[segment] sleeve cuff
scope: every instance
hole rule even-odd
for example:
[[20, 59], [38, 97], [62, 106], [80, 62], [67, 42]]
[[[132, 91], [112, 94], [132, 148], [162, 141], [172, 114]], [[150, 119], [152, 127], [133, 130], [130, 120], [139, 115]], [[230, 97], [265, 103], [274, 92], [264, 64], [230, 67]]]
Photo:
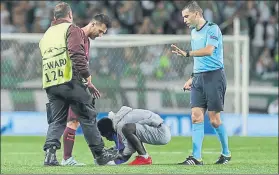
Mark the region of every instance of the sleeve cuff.
[[215, 48], [219, 47], [218, 46], [218, 42], [213, 42], [211, 43], [206, 44], [209, 45], [216, 47]]
[[87, 72], [81, 73], [81, 76], [86, 79], [90, 76], [90, 75], [89, 71], [85, 71]]

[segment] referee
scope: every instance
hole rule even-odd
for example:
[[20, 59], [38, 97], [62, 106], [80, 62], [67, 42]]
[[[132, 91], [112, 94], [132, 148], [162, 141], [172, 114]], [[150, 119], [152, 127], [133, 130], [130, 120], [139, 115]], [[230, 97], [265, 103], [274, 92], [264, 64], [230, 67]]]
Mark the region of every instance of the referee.
[[191, 1], [182, 11], [182, 15], [185, 24], [191, 28], [191, 43], [192, 51], [183, 51], [175, 45], [171, 45], [173, 53], [186, 57], [193, 57], [194, 61], [194, 68], [192, 76], [184, 85], [184, 90], [191, 90], [190, 101], [192, 110], [191, 114], [192, 120], [192, 155], [188, 157], [185, 161], [179, 164], [190, 165], [201, 165], [203, 164], [201, 152], [204, 135], [204, 116], [207, 109], [211, 124], [215, 130], [222, 147], [221, 155], [215, 164], [227, 164], [231, 159], [231, 154], [228, 147], [228, 137], [220, 118], [220, 112], [223, 111], [226, 88], [226, 79], [224, 71], [223, 56], [223, 49], [222, 34], [218, 26], [211, 22], [206, 21], [203, 17], [203, 11], [195, 1]]
[[[45, 33], [39, 44], [40, 49], [42, 56], [42, 73], [43, 87], [46, 91], [49, 102], [47, 105], [47, 118], [49, 126], [44, 146], [45, 156], [44, 165], [53, 166], [57, 166], [59, 164], [56, 158], [56, 150], [61, 148], [60, 139], [66, 126], [68, 109], [70, 107], [77, 116], [82, 128], [85, 138], [92, 153], [95, 157], [98, 164], [103, 165], [117, 157], [117, 153], [115, 152], [104, 149], [104, 144], [97, 126], [96, 117], [97, 113], [92, 103], [94, 99], [91, 94], [92, 93], [96, 98], [100, 98], [100, 93], [91, 82], [91, 77], [89, 73], [88, 62], [86, 59], [86, 50], [84, 46], [84, 41], [81, 29], [73, 24], [73, 16], [70, 6], [64, 2], [60, 2], [55, 6], [54, 13], [54, 20], [50, 28]], [[87, 81], [87, 85], [84, 85], [83, 79]], [[108, 17], [107, 18], [107, 22], [109, 22]]]

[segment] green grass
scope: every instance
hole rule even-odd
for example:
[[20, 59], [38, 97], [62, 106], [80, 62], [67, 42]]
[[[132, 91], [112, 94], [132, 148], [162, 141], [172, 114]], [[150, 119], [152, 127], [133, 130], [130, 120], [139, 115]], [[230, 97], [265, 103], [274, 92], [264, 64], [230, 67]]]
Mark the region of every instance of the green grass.
[[[82, 136], [77, 137], [73, 153], [76, 159], [87, 164], [85, 167], [46, 167], [42, 166], [44, 155], [42, 148], [45, 137], [14, 137], [2, 136], [1, 141], [1, 173], [8, 174], [81, 174], [90, 174], [94, 173], [98, 174], [102, 173], [107, 174], [125, 173], [166, 174], [278, 174], [278, 137], [272, 137], [259, 138], [253, 137], [230, 137], [229, 140], [232, 153], [232, 161], [226, 165], [213, 165], [213, 162], [218, 158], [220, 150], [220, 146], [216, 137], [210, 136], [205, 136], [203, 147], [203, 160], [206, 165], [202, 166], [185, 166], [175, 164], [182, 161], [191, 153], [191, 137], [174, 137], [168, 145], [162, 146], [156, 146], [146, 145], [147, 149], [153, 160], [153, 165], [147, 166], [130, 166], [126, 165], [112, 166], [95, 166], [90, 152]], [[62, 152], [60, 149], [57, 154], [60, 162], [62, 157]], [[113, 142], [106, 142], [106, 146], [111, 146]]]

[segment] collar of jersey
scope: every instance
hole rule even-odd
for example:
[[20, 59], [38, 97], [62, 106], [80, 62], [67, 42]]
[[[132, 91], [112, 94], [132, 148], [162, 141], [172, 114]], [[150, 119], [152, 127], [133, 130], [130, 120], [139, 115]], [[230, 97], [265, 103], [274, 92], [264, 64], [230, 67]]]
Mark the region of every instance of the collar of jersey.
[[204, 26], [209, 22], [207, 20], [206, 22], [199, 30], [195, 30], [198, 31], [202, 30]]

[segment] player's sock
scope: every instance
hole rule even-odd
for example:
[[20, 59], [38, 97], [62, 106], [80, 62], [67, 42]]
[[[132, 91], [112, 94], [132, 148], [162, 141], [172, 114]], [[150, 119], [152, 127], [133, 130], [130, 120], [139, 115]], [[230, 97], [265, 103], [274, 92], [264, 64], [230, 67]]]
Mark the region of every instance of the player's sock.
[[149, 155], [147, 153], [144, 155], [138, 155], [145, 158], [146, 159], [148, 159]]
[[192, 153], [194, 158], [198, 160], [199, 162], [202, 159], [201, 154], [203, 138], [204, 138], [204, 122], [200, 123], [196, 123], [192, 125], [192, 141], [193, 153]]
[[66, 160], [71, 157], [72, 157], [73, 146], [74, 144], [76, 130], [72, 129], [68, 127], [66, 127], [66, 128], [63, 135], [64, 150], [64, 154], [63, 156], [64, 160]]
[[214, 128], [216, 132], [216, 133], [218, 136], [220, 143], [221, 141], [222, 149], [222, 154], [225, 156], [230, 156], [230, 152], [228, 146], [228, 138], [225, 128], [223, 124], [222, 123], [219, 127], [215, 128]]

